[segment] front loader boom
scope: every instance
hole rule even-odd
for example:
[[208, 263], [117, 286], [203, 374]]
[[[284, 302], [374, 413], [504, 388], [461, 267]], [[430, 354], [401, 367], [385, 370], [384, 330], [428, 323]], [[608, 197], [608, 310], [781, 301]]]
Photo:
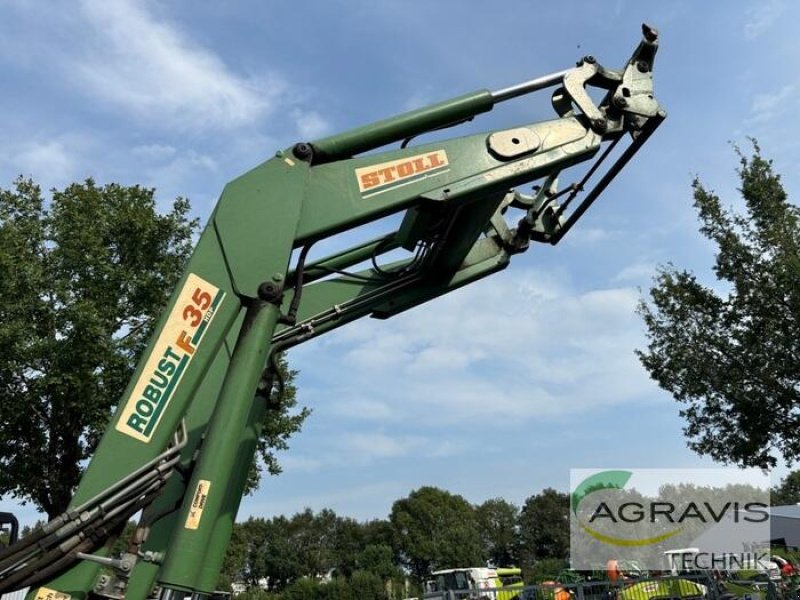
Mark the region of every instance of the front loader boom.
[[[287, 148], [227, 185], [84, 476], [66, 513], [0, 554], [0, 593], [30, 585], [29, 600], [82, 600], [89, 595], [128, 600], [202, 598], [214, 591], [263, 422], [276, 388], [275, 354], [364, 316], [389, 317], [505, 268], [513, 255], [526, 251], [531, 241], [557, 244], [667, 115], [654, 98], [652, 72], [658, 40], [656, 31], [643, 25], [643, 39], [621, 71], [608, 69], [586, 56], [575, 67], [494, 92], [482, 90], [337, 135]], [[552, 120], [422, 144], [418, 136], [467, 121], [502, 102], [552, 87]], [[403, 215], [399, 229], [312, 262], [306, 259], [311, 245], [393, 214]], [[134, 513], [143, 513], [134, 537], [122, 557], [108, 557], [111, 542]], [[583, 176], [559, 190], [568, 168], [596, 159]], [[602, 175], [601, 167], [622, 140], [628, 145]], [[538, 180], [532, 196], [515, 190], [518, 186]], [[603, 100], [595, 104], [586, 87], [604, 90]]]

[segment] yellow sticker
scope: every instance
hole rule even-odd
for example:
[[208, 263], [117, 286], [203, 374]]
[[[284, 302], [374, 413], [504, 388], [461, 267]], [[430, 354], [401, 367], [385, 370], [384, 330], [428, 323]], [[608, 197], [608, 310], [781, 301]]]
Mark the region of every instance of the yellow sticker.
[[207, 480], [199, 480], [193, 499], [191, 507], [185, 523], [185, 528], [194, 530], [199, 527], [202, 514], [206, 504], [211, 485], [211, 482]]
[[449, 170], [449, 161], [445, 150], [438, 150], [405, 158], [372, 165], [356, 169], [355, 173], [362, 196], [367, 198], [406, 185]]
[[141, 373], [126, 402], [116, 426], [116, 430], [145, 443], [149, 442], [193, 357], [225, 296], [225, 292], [194, 274], [190, 273]]
[[40, 587], [36, 593], [35, 600], [70, 600], [71, 596], [68, 594], [57, 591], [46, 587]]

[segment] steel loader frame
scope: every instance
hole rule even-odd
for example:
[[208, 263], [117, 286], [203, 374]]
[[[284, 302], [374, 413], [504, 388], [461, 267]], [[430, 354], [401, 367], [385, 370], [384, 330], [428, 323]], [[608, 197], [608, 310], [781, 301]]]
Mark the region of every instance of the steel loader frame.
[[[155, 593], [164, 600], [206, 597], [214, 590], [266, 413], [274, 406], [275, 354], [366, 315], [384, 319], [505, 268], [513, 255], [526, 250], [531, 239], [556, 245], [667, 115], [653, 96], [652, 66], [657, 48], [657, 32], [643, 25], [643, 39], [621, 71], [606, 69], [587, 56], [573, 68], [494, 92], [483, 90], [314, 142], [295, 144], [227, 185], [139, 365], [65, 515], [0, 555], [0, 591], [30, 584], [29, 600], [81, 600], [91, 593], [105, 597], [141, 600]], [[464, 122], [504, 101], [553, 86], [554, 120], [417, 145], [408, 144], [414, 136]], [[405, 214], [398, 230], [312, 262], [306, 261], [310, 245], [398, 212]], [[108, 558], [109, 542], [131, 516], [144, 510], [135, 538], [121, 558]], [[558, 192], [557, 180], [562, 170], [599, 157], [583, 178]], [[631, 141], [602, 177], [597, 168], [622, 138]], [[541, 179], [531, 197], [512, 188]], [[587, 85], [606, 91], [597, 105], [586, 91]], [[402, 258], [380, 266], [378, 258], [388, 253]], [[516, 208], [522, 217], [513, 225], [505, 219]], [[401, 147], [364, 154], [401, 141]]]

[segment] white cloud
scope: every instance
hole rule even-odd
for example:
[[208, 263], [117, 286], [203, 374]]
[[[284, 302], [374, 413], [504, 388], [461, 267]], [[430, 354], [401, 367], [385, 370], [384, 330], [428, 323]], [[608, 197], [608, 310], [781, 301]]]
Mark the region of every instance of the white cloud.
[[379, 460], [400, 458], [412, 455], [416, 457], [440, 458], [453, 455], [461, 449], [461, 444], [455, 440], [443, 438], [432, 438], [425, 436], [413, 434], [390, 434], [383, 432], [357, 432], [343, 436], [340, 441], [342, 452], [337, 462], [341, 465], [357, 463], [362, 464], [369, 464]]
[[92, 96], [147, 121], [163, 123], [180, 128], [224, 129], [250, 124], [267, 114], [286, 87], [277, 77], [252, 78], [235, 73], [213, 52], [198, 45], [176, 27], [155, 17], [147, 8], [147, 3], [128, 0], [82, 0], [82, 14], [91, 30], [85, 35], [92, 40], [74, 60], [71, 72]]
[[273, 497], [267, 494], [243, 498], [239, 518], [249, 515], [292, 515], [307, 507], [315, 511], [327, 508], [357, 519], [371, 519], [377, 516], [374, 512], [375, 504], [383, 505], [387, 499], [399, 498], [408, 493], [408, 486], [403, 482], [393, 480], [359, 485], [328, 484], [324, 491], [298, 494], [287, 497]]
[[301, 455], [296, 453], [283, 453], [280, 457], [280, 464], [285, 472], [316, 472], [323, 468], [325, 463], [319, 459]]
[[746, 16], [747, 20], [744, 27], [744, 33], [746, 38], [752, 40], [760, 36], [767, 31], [770, 27], [780, 16], [784, 9], [784, 3], [780, 0], [762, 0], [758, 5], [751, 8], [746, 11]]
[[63, 174], [72, 172], [73, 161], [63, 142], [56, 140], [48, 140], [46, 141], [34, 141], [23, 144], [16, 154], [14, 162], [18, 169], [24, 173], [35, 176], [44, 172], [48, 172], [50, 176], [59, 179]]
[[[335, 413], [373, 422], [379, 419], [417, 429], [420, 435], [431, 428], [470, 424], [490, 428], [509, 423], [501, 415], [513, 416], [512, 422], [523, 423], [534, 418], [560, 418], [590, 410], [602, 410], [637, 400], [652, 388], [632, 350], [642, 344], [641, 325], [634, 311], [639, 296], [635, 288], [623, 287], [582, 292], [542, 271], [517, 269], [511, 277], [503, 275], [456, 292], [388, 321], [364, 321], [349, 325], [348, 329], [323, 340], [302, 355], [301, 371], [313, 373], [314, 382], [302, 385], [303, 394], [336, 398]], [[387, 452], [398, 452], [412, 442], [395, 439], [388, 445], [377, 444]]]
[[155, 161], [162, 161], [171, 158], [176, 154], [177, 150], [173, 145], [163, 144], [154, 143], [154, 144], [139, 145], [132, 148], [131, 153], [136, 156]]
[[0, 160], [4, 177], [13, 178], [19, 175], [31, 177], [46, 189], [53, 187], [62, 187], [71, 182], [80, 180], [92, 174], [82, 168], [82, 162], [87, 153], [91, 152], [93, 144], [92, 140], [81, 135], [63, 134], [51, 137], [35, 137], [21, 141], [17, 139], [4, 137], [0, 141]]
[[147, 180], [158, 183], [159, 189], [171, 195], [173, 190], [184, 189], [184, 193], [196, 191], [186, 187], [187, 183], [210, 173], [216, 172], [218, 168], [217, 160], [212, 156], [192, 150], [182, 152], [174, 152], [169, 160], [158, 160], [156, 156], [151, 155], [149, 163], [155, 166], [146, 170]]
[[380, 430], [354, 430], [323, 437], [318, 440], [323, 447], [313, 456], [293, 452], [281, 454], [280, 461], [286, 473], [305, 473], [354, 467], [364, 467], [401, 460], [412, 456], [417, 458], [436, 459], [446, 458], [461, 453], [465, 447], [464, 442], [455, 436], [439, 434], [433, 436], [414, 433], [397, 433]]
[[407, 455], [424, 447], [427, 440], [419, 436], [391, 436], [384, 433], [356, 433], [349, 436], [343, 441], [348, 451], [352, 452], [357, 456], [364, 458], [395, 458]]
[[613, 282], [640, 282], [644, 280], [650, 281], [656, 272], [657, 267], [654, 263], [648, 262], [637, 261], [625, 267], [616, 274], [613, 278]]
[[343, 401], [339, 400], [333, 400], [332, 405], [332, 411], [339, 416], [351, 417], [366, 420], [379, 420], [384, 421], [392, 418], [393, 412], [390, 406], [385, 403], [372, 400], [365, 398], [349, 398]]
[[618, 237], [618, 233], [619, 232], [598, 227], [585, 227], [580, 230], [580, 235], [567, 236], [566, 240], [571, 244], [578, 245], [592, 244], [610, 241]]
[[320, 114], [315, 111], [304, 111], [296, 109], [292, 112], [292, 116], [296, 121], [299, 139], [308, 141], [312, 141], [321, 137], [328, 133], [331, 129], [330, 125]]
[[779, 90], [763, 94], [759, 94], [754, 97], [751, 108], [752, 115], [747, 121], [748, 124], [763, 123], [770, 120], [779, 115], [795, 104], [791, 101], [792, 97], [795, 93], [795, 86], [792, 84], [787, 84]]

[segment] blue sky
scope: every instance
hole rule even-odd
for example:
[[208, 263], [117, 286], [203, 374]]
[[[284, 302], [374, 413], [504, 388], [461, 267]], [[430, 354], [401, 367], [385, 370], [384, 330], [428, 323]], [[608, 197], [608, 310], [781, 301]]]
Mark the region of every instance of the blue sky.
[[[269, 515], [326, 507], [362, 519], [386, 516], [394, 500], [423, 485], [437, 485], [477, 502], [499, 495], [517, 503], [548, 486], [567, 490], [570, 467], [709, 467], [685, 448], [677, 405], [650, 381], [632, 353], [643, 344], [642, 326], [632, 310], [657, 265], [671, 261], [706, 274], [714, 250], [698, 236], [689, 187], [694, 174], [736, 205], [734, 144], [747, 145], [747, 136], [756, 136], [792, 193], [798, 187], [799, 129], [793, 117], [800, 76], [791, 67], [800, 53], [795, 31], [800, 5], [788, 2], [535, 2], [516, 0], [495, 3], [456, 1], [217, 2], [106, 0], [43, 3], [24, 0], [0, 2], [0, 185], [7, 187], [21, 173], [50, 188], [92, 176], [98, 181], [155, 186], [164, 207], [177, 195], [191, 198], [195, 214], [205, 220], [224, 184], [282, 148], [480, 88], [497, 89], [570, 66], [587, 53], [611, 68], [621, 67], [638, 41], [643, 20], [659, 28], [662, 42], [656, 64], [656, 93], [670, 117], [643, 150], [558, 248], [535, 246], [503, 273], [389, 321], [362, 321], [292, 351], [289, 362], [299, 370], [299, 401], [315, 411], [282, 458], [285, 473], [265, 480], [259, 493], [244, 500], [240, 515]], [[506, 104], [470, 125], [472, 131], [512, 126], [551, 117], [547, 92]]]

